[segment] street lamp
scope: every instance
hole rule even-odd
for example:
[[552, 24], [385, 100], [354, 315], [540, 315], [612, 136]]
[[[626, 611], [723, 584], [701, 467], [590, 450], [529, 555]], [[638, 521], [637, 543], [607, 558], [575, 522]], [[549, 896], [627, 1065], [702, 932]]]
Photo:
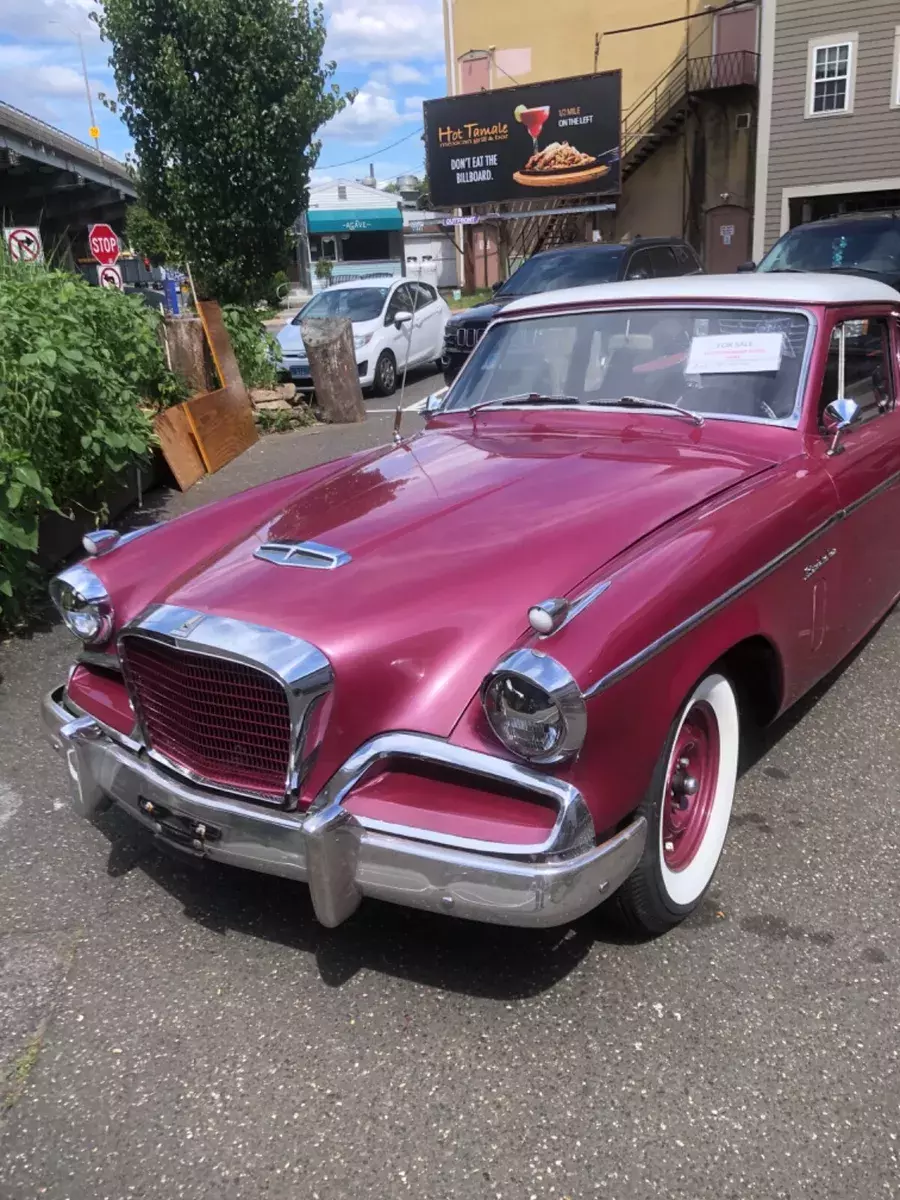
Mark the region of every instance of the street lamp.
[[99, 129], [96, 124], [92, 98], [81, 31], [74, 30], [63, 21], [56, 19], [52, 19], [47, 23], [61, 25], [69, 34], [77, 39], [80, 55], [87, 102], [89, 111], [90, 121], [89, 135], [93, 141], [99, 158], [103, 159], [99, 144]]

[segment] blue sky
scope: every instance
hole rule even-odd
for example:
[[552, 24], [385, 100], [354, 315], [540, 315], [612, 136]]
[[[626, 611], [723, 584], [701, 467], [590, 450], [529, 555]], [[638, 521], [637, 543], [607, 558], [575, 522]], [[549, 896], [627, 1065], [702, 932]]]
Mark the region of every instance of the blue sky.
[[[363, 178], [373, 160], [377, 179], [383, 183], [405, 172], [423, 173], [423, 146], [416, 134], [421, 125], [422, 98], [444, 95], [445, 85], [441, 0], [324, 0], [329, 34], [325, 55], [338, 63], [337, 81], [344, 89], [359, 88], [357, 102], [321, 131], [323, 146], [313, 183], [336, 177]], [[108, 59], [109, 51], [89, 18], [94, 0], [0, 0], [0, 98], [87, 142], [89, 119], [77, 35], [82, 35], [102, 150], [121, 158], [131, 149], [128, 134], [121, 122], [100, 104], [98, 94], [116, 95]], [[399, 146], [377, 152], [411, 134]], [[358, 157], [361, 162], [338, 166]]]

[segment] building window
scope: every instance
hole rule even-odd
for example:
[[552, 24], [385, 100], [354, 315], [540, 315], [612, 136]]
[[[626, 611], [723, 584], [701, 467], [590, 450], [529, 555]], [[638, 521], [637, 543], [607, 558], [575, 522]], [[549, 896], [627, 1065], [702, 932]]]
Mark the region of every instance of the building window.
[[807, 116], [812, 117], [851, 113], [853, 109], [858, 39], [858, 34], [847, 34], [810, 41], [808, 61]]
[[347, 200], [347, 190], [345, 185], [338, 185], [337, 190], [337, 195], [339, 200]]
[[900, 108], [900, 24], [895, 29], [892, 84], [891, 95], [891, 108]]

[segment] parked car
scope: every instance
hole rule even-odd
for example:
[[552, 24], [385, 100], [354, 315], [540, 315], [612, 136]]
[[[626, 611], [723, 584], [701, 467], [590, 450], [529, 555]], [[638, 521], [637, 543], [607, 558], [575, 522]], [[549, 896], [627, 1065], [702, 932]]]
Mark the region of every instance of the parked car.
[[694, 250], [681, 238], [638, 238], [622, 244], [593, 243], [570, 245], [541, 252], [528, 259], [503, 283], [497, 287], [492, 300], [452, 316], [446, 324], [444, 355], [445, 382], [452, 382], [490, 323], [509, 303], [518, 298], [559, 289], [625, 280], [677, 276], [702, 272], [703, 268]]
[[762, 272], [809, 271], [859, 274], [879, 280], [895, 288], [900, 288], [900, 215], [892, 212], [846, 214], [797, 226], [785, 233], [756, 267], [751, 261], [744, 269]]
[[372, 388], [377, 395], [388, 396], [396, 390], [398, 374], [406, 367], [441, 362], [445, 327], [450, 312], [445, 302], [431, 284], [410, 279], [383, 277], [336, 284], [316, 294], [277, 336], [282, 350], [281, 372], [303, 390], [313, 386], [308, 359], [301, 335], [301, 321], [311, 317], [347, 317], [352, 321], [358, 373], [363, 388]]
[[126, 540], [112, 533], [91, 535], [89, 559], [60, 573], [51, 588], [57, 607], [82, 646], [68, 681], [47, 696], [42, 713], [53, 743], [65, 751], [76, 810], [88, 817], [112, 801], [156, 834], [162, 846], [308, 882], [319, 920], [336, 926], [367, 896], [475, 920], [530, 926], [566, 923], [611, 898], [631, 926], [648, 935], [669, 929], [697, 907], [713, 878], [730, 823], [740, 747], [747, 727], [773, 721], [827, 674], [878, 622], [900, 593], [900, 334], [897, 292], [859, 276], [768, 275], [675, 278], [581, 288], [517, 300], [501, 313], [423, 431], [401, 444], [373, 449], [256, 488]]

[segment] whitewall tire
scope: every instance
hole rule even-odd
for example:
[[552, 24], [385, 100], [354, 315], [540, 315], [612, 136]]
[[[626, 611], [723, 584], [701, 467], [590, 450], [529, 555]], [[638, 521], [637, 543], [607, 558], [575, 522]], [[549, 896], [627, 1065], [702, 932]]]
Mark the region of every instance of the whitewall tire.
[[648, 835], [643, 856], [636, 869], [615, 895], [616, 906], [628, 925], [640, 933], [659, 934], [680, 922], [699, 905], [715, 874], [729, 827], [737, 777], [741, 722], [734, 688], [726, 677], [714, 671], [702, 679], [685, 702], [674, 721], [647, 795], [639, 811], [648, 821]]

